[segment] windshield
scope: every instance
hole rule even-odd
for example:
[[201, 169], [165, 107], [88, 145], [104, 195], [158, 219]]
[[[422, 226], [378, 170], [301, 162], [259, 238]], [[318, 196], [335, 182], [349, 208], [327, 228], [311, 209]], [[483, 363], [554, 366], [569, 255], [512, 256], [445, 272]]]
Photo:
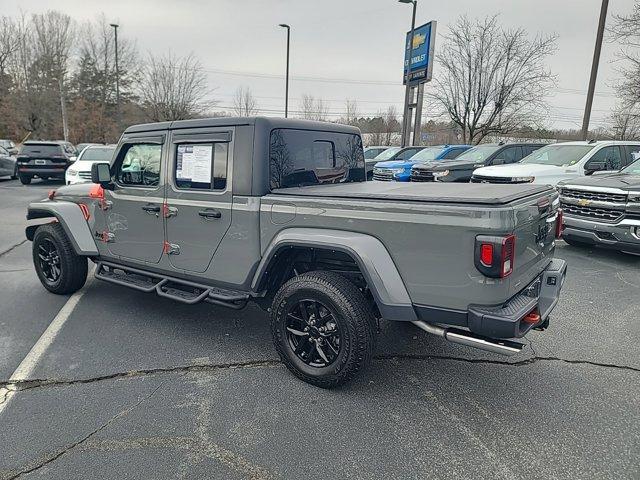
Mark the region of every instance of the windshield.
[[573, 165], [579, 161], [590, 151], [595, 147], [592, 145], [571, 145], [556, 144], [543, 147], [535, 151], [523, 159], [520, 163], [529, 164], [534, 164], [551, 165], [565, 167]]
[[485, 160], [499, 149], [502, 147], [494, 145], [480, 145], [472, 148], [463, 153], [456, 158], [456, 161], [460, 160], [461, 161], [484, 162]]
[[391, 147], [386, 150], [375, 157], [375, 160], [382, 161], [387, 160], [397, 153], [400, 149], [400, 147]]
[[442, 152], [442, 148], [438, 147], [429, 147], [431, 148], [426, 148], [420, 151], [410, 158], [411, 161], [421, 162], [425, 161], [434, 160]]
[[97, 161], [110, 162], [113, 156], [114, 148], [108, 147], [87, 147], [82, 153], [78, 159], [78, 161]]
[[621, 173], [633, 175], [640, 175], [640, 158], [633, 163], [621, 170]]

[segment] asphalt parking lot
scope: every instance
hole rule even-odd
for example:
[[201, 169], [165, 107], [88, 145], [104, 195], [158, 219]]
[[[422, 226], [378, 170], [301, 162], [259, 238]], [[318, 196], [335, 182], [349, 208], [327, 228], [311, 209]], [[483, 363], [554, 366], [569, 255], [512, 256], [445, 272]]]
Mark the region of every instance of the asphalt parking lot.
[[47, 293], [36, 278], [31, 261], [31, 243], [24, 240], [25, 206], [60, 184], [36, 181], [30, 186], [0, 179], [0, 381], [4, 386], [54, 319], [63, 317], [67, 320], [31, 369], [28, 379], [0, 395], [0, 478], [158, 478], [403, 478], [640, 478], [640, 258], [611, 252], [577, 249], [558, 242], [557, 255], [569, 263], [569, 276], [549, 330], [528, 335], [529, 346], [521, 356], [507, 358], [444, 342], [409, 325], [385, 323], [378, 341], [376, 358], [368, 372], [346, 387], [328, 392], [295, 380], [279, 362], [271, 343], [266, 314], [254, 306], [238, 312], [208, 305], [189, 306], [93, 280], [73, 299], [76, 308], [63, 307], [69, 299]]

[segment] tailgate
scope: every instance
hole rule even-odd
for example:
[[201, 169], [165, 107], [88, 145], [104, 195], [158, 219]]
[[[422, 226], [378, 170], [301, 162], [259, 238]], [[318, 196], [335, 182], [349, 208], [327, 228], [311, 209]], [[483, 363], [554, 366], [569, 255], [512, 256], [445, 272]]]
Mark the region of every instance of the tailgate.
[[544, 269], [552, 259], [555, 247], [555, 236], [559, 202], [558, 195], [555, 190], [549, 189], [547, 192], [533, 196], [524, 201], [514, 205], [514, 216], [515, 224], [514, 233], [516, 237], [516, 253], [513, 272], [511, 276], [510, 294], [515, 295], [532, 282]]

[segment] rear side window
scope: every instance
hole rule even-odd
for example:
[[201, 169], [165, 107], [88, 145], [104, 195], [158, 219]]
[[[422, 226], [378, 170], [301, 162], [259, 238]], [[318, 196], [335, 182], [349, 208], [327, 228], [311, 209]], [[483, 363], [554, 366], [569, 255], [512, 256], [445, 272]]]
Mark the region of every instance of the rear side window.
[[620, 153], [620, 150], [618, 146], [611, 146], [602, 148], [594, 154], [591, 158], [589, 162], [604, 162], [607, 170], [618, 170], [623, 167], [622, 160]]
[[63, 154], [61, 145], [54, 144], [49, 145], [45, 144], [26, 144], [22, 147], [21, 154], [26, 155], [41, 155], [46, 156], [59, 155]]
[[640, 145], [627, 145], [626, 147], [626, 151], [627, 153], [625, 161], [625, 165], [629, 165], [636, 161], [636, 160], [640, 159]]
[[228, 143], [189, 143], [177, 145], [176, 152], [174, 178], [177, 187], [181, 189], [214, 190], [225, 190], [227, 179]]
[[272, 189], [329, 183], [339, 183], [361, 181], [365, 181], [365, 167], [363, 150], [360, 136], [351, 134], [285, 129], [276, 129], [271, 132], [269, 157], [270, 179], [270, 185]]
[[514, 146], [505, 148], [495, 156], [499, 158], [503, 159], [505, 165], [506, 164], [515, 163], [523, 158], [521, 147], [517, 146]]

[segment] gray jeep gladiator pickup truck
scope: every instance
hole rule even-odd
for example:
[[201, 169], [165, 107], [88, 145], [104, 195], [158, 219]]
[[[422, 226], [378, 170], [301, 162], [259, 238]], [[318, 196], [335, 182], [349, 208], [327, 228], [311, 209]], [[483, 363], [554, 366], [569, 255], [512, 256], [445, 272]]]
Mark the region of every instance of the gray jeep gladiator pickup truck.
[[545, 328], [566, 276], [566, 262], [553, 258], [556, 239], [563, 224], [555, 190], [543, 185], [421, 184], [367, 182], [360, 130], [335, 124], [270, 118], [223, 118], [179, 121], [132, 126], [123, 133], [111, 164], [93, 164], [91, 184], [64, 186], [28, 207], [26, 237], [33, 242], [34, 267], [44, 287], [55, 294], [68, 294], [81, 288], [86, 280], [89, 259], [95, 263], [95, 278], [191, 304], [203, 301], [238, 309], [253, 301], [269, 311], [274, 344], [284, 364], [302, 380], [321, 387], [333, 387], [350, 379], [370, 362], [379, 320], [406, 321], [447, 340], [503, 354], [518, 353], [525, 345], [512, 339], [523, 337], [531, 328]]

